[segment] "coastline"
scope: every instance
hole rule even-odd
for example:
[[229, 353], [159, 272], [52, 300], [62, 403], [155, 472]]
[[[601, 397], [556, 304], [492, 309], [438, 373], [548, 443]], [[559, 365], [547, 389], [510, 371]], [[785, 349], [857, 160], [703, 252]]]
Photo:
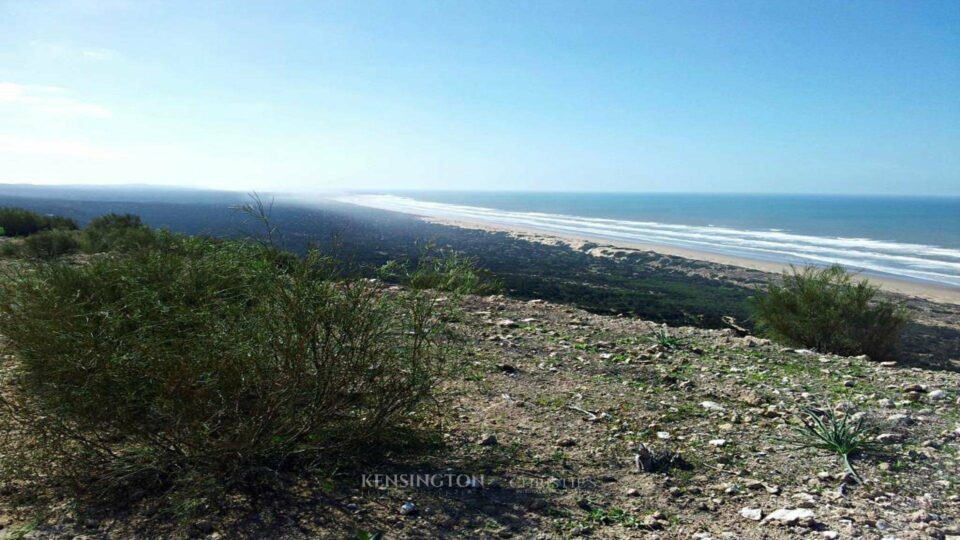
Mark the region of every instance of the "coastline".
[[[514, 225], [504, 225], [485, 221], [456, 218], [439, 218], [430, 216], [417, 215], [414, 216], [427, 222], [440, 225], [495, 232], [502, 232], [531, 241], [550, 244], [562, 243], [578, 250], [588, 242], [598, 246], [588, 251], [595, 256], [613, 256], [613, 251], [635, 251], [652, 252], [668, 256], [735, 267], [767, 273], [778, 274], [790, 268], [790, 264], [758, 260], [735, 256], [701, 251], [682, 247], [632, 242], [599, 237], [593, 237], [588, 234], [568, 235], [539, 229], [535, 227], [522, 227]], [[886, 291], [939, 303], [960, 305], [960, 289], [929, 283], [891, 277], [868, 274], [865, 277]]]

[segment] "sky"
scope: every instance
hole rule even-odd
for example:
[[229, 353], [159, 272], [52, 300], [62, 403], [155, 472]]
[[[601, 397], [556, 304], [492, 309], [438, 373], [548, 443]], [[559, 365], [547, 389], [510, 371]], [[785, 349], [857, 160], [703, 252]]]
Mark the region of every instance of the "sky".
[[246, 2], [87, 0], [0, 0], [0, 183], [77, 184], [159, 184], [245, 190], [298, 191], [416, 189], [576, 191], [755, 192], [960, 195], [960, 1], [727, 1], [535, 2], [280, 1]]

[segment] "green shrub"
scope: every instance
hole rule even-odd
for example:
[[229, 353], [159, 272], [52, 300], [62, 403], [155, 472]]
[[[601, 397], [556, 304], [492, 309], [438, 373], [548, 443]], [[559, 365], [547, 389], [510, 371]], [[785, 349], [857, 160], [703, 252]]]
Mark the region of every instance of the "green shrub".
[[0, 256], [9, 257], [15, 257], [19, 255], [20, 249], [20, 244], [16, 242], [7, 240], [0, 242]]
[[770, 284], [763, 293], [751, 299], [754, 317], [762, 333], [785, 344], [811, 348], [819, 351], [847, 355], [866, 354], [876, 360], [889, 358], [894, 354], [903, 328], [908, 321], [906, 310], [899, 304], [877, 298], [878, 289], [865, 280], [854, 282], [851, 275], [839, 266], [823, 269], [812, 268], [796, 269], [784, 274], [781, 284]]
[[76, 230], [77, 226], [73, 220], [63, 217], [46, 215], [20, 208], [8, 207], [1, 207], [0, 212], [0, 228], [5, 236], [25, 236], [46, 230], [59, 229]]
[[414, 289], [422, 290], [426, 289], [463, 294], [474, 294], [479, 295], [499, 293], [503, 288], [502, 283], [488, 271], [478, 268], [473, 260], [453, 251], [444, 251], [436, 255], [428, 248], [419, 258], [415, 266], [393, 260], [380, 268], [380, 276], [389, 281], [395, 281]]
[[55, 229], [38, 232], [25, 238], [18, 250], [18, 254], [29, 258], [42, 259], [48, 259], [74, 253], [79, 250], [80, 245], [75, 232], [61, 229]]
[[182, 239], [163, 248], [100, 256], [84, 266], [39, 262], [0, 282], [0, 329], [15, 360], [1, 372], [16, 377], [16, 391], [5, 392], [0, 415], [0, 471], [5, 478], [51, 479], [81, 495], [100, 497], [128, 489], [173, 488], [176, 493], [203, 485], [242, 485], [258, 476], [376, 445], [396, 431], [417, 422], [414, 414], [431, 394], [445, 361], [445, 334], [438, 303], [424, 293], [384, 291], [366, 280], [333, 280], [335, 263], [312, 252], [304, 260], [279, 255], [273, 250], [248, 243]]
[[127, 251], [155, 247], [164, 242], [164, 233], [144, 225], [139, 217], [135, 215], [110, 213], [93, 219], [84, 229], [82, 243], [84, 251], [91, 253], [98, 253], [112, 251]]

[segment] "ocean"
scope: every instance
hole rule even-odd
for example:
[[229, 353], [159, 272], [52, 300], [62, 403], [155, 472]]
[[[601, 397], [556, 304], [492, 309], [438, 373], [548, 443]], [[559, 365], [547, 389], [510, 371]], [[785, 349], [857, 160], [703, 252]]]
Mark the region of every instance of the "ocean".
[[813, 195], [671, 194], [613, 193], [432, 192], [406, 192], [350, 194], [336, 198], [342, 202], [423, 216], [469, 220], [561, 234], [685, 248], [764, 261], [804, 265], [838, 264], [859, 272], [960, 287], [960, 197], [827, 196]]

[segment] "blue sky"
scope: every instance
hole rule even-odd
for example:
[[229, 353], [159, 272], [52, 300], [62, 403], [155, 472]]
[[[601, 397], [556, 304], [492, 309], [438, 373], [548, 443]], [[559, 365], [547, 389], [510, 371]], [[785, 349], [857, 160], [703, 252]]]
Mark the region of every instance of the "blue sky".
[[471, 189], [960, 194], [960, 2], [871, 1], [643, 2], [186, 2], [133, 0], [0, 1], [0, 182], [67, 183], [145, 183], [239, 189], [318, 191], [333, 189]]

